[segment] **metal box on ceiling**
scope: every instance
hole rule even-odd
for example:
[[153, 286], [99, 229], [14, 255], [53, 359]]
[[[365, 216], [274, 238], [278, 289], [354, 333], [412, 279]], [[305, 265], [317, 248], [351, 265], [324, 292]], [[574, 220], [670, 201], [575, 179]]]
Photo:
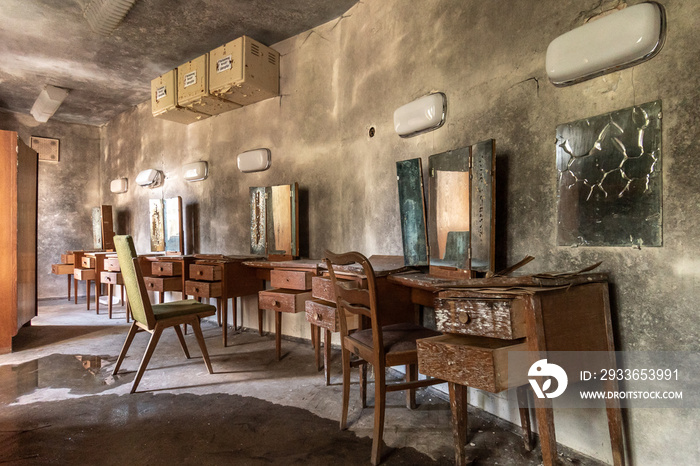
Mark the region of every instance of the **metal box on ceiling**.
[[178, 106], [185, 107], [203, 113], [210, 115], [217, 115], [240, 107], [241, 105], [228, 100], [223, 99], [209, 93], [209, 73], [208, 64], [209, 54], [204, 54], [182, 65], [177, 68], [178, 82], [177, 86], [178, 92]]
[[247, 105], [279, 95], [279, 53], [247, 36], [243, 36], [210, 52], [209, 77], [209, 87], [210, 93], [242, 105]]
[[194, 111], [190, 109], [179, 107], [177, 104], [177, 70], [172, 70], [152, 80], [151, 87], [152, 113], [154, 117], [185, 124], [189, 124], [210, 117], [208, 115]]

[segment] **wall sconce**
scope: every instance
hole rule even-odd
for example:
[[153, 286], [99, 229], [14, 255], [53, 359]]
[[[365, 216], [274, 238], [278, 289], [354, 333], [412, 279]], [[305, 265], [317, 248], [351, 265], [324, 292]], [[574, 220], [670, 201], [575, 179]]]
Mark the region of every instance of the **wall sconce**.
[[555, 86], [567, 86], [608, 73], [630, 67], [645, 61], [656, 55], [662, 47], [665, 39], [665, 14], [662, 6], [654, 2], [648, 2], [629, 7], [581, 26], [562, 35], [551, 42], [546, 52], [546, 68], [549, 79]]
[[85, 9], [83, 14], [92, 30], [96, 33], [107, 36], [111, 34], [119, 25], [137, 0], [92, 0]]
[[69, 90], [49, 85], [46, 85], [35, 102], [30, 112], [37, 122], [45, 123], [57, 110], [67, 95]]
[[110, 189], [111, 193], [123, 193], [127, 192], [128, 188], [128, 178], [119, 178], [111, 181], [110, 184]]
[[269, 149], [265, 148], [261, 148], [239, 154], [237, 158], [237, 163], [239, 170], [245, 173], [255, 172], [267, 170], [271, 164], [271, 153]]
[[183, 178], [187, 181], [192, 182], [205, 180], [208, 176], [208, 163], [205, 161], [199, 161], [184, 165], [182, 168], [183, 172]]
[[151, 188], [156, 188], [162, 186], [164, 179], [163, 173], [161, 171], [153, 169], [148, 169], [140, 172], [137, 176], [135, 180], [136, 184], [146, 187]]
[[438, 92], [420, 98], [408, 104], [399, 107], [394, 113], [394, 123], [395, 131], [403, 138], [417, 135], [426, 132], [434, 130], [442, 126], [445, 121], [447, 103], [445, 94]]

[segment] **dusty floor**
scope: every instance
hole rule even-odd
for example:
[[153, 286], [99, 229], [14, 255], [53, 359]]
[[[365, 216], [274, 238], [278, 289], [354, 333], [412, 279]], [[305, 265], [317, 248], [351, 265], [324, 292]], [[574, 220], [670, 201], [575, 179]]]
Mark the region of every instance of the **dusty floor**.
[[[64, 300], [42, 301], [39, 308], [39, 316], [14, 339], [14, 353], [0, 356], [0, 464], [304, 464], [369, 464], [373, 416], [372, 384], [368, 388], [369, 408], [361, 410], [357, 385], [352, 389], [348, 431], [338, 431], [341, 396], [339, 352], [334, 350], [332, 386], [325, 386], [323, 374], [316, 371], [311, 344], [283, 340], [283, 360], [275, 361], [273, 334], [262, 337], [252, 332], [231, 333], [227, 349], [222, 347], [219, 328], [214, 321], [202, 323], [215, 374], [208, 375], [191, 332], [186, 338], [193, 359], [185, 359], [173, 331], [164, 333], [136, 394], [128, 393], [149, 335], [138, 333], [120, 373], [112, 378], [111, 371], [127, 332], [123, 308], [117, 306], [114, 319], [85, 310], [84, 297], [77, 306]], [[442, 394], [431, 389], [419, 391], [419, 407], [412, 411], [405, 409], [403, 392], [391, 393], [386, 414], [384, 464], [454, 464], [449, 405]], [[538, 448], [529, 453], [524, 450], [517, 427], [475, 409], [469, 411], [469, 455], [475, 465], [537, 465], [541, 462]], [[560, 446], [561, 464], [595, 465], [599, 463]]]

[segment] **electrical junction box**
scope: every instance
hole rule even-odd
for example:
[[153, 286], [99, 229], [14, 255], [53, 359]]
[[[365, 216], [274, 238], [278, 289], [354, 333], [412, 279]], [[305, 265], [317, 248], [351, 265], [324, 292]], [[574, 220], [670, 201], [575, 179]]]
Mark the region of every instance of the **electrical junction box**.
[[237, 39], [219, 47], [210, 52], [209, 75], [209, 89], [210, 93], [243, 106], [279, 95], [279, 53], [274, 50], [247, 36], [243, 36]]
[[156, 78], [151, 81], [151, 90], [152, 112], [153, 116], [159, 118], [184, 124], [189, 124], [209, 117], [210, 116], [190, 109], [179, 107], [177, 103], [177, 70], [174, 69]]
[[208, 66], [209, 54], [204, 54], [182, 65], [177, 68], [177, 93], [178, 105], [195, 111], [209, 115], [217, 115], [240, 107], [240, 105], [229, 100], [223, 99], [209, 93], [209, 71]]

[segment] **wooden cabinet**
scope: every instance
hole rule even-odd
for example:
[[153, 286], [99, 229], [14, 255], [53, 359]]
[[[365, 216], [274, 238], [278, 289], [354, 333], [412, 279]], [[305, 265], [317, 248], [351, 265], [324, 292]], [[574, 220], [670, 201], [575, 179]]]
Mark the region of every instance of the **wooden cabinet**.
[[12, 338], [22, 326], [29, 322], [37, 314], [36, 269], [37, 242], [36, 238], [37, 224], [37, 187], [38, 157], [36, 153], [20, 140], [15, 132], [0, 131], [0, 221], [3, 226], [0, 230], [0, 305], [0, 354], [12, 351]]

